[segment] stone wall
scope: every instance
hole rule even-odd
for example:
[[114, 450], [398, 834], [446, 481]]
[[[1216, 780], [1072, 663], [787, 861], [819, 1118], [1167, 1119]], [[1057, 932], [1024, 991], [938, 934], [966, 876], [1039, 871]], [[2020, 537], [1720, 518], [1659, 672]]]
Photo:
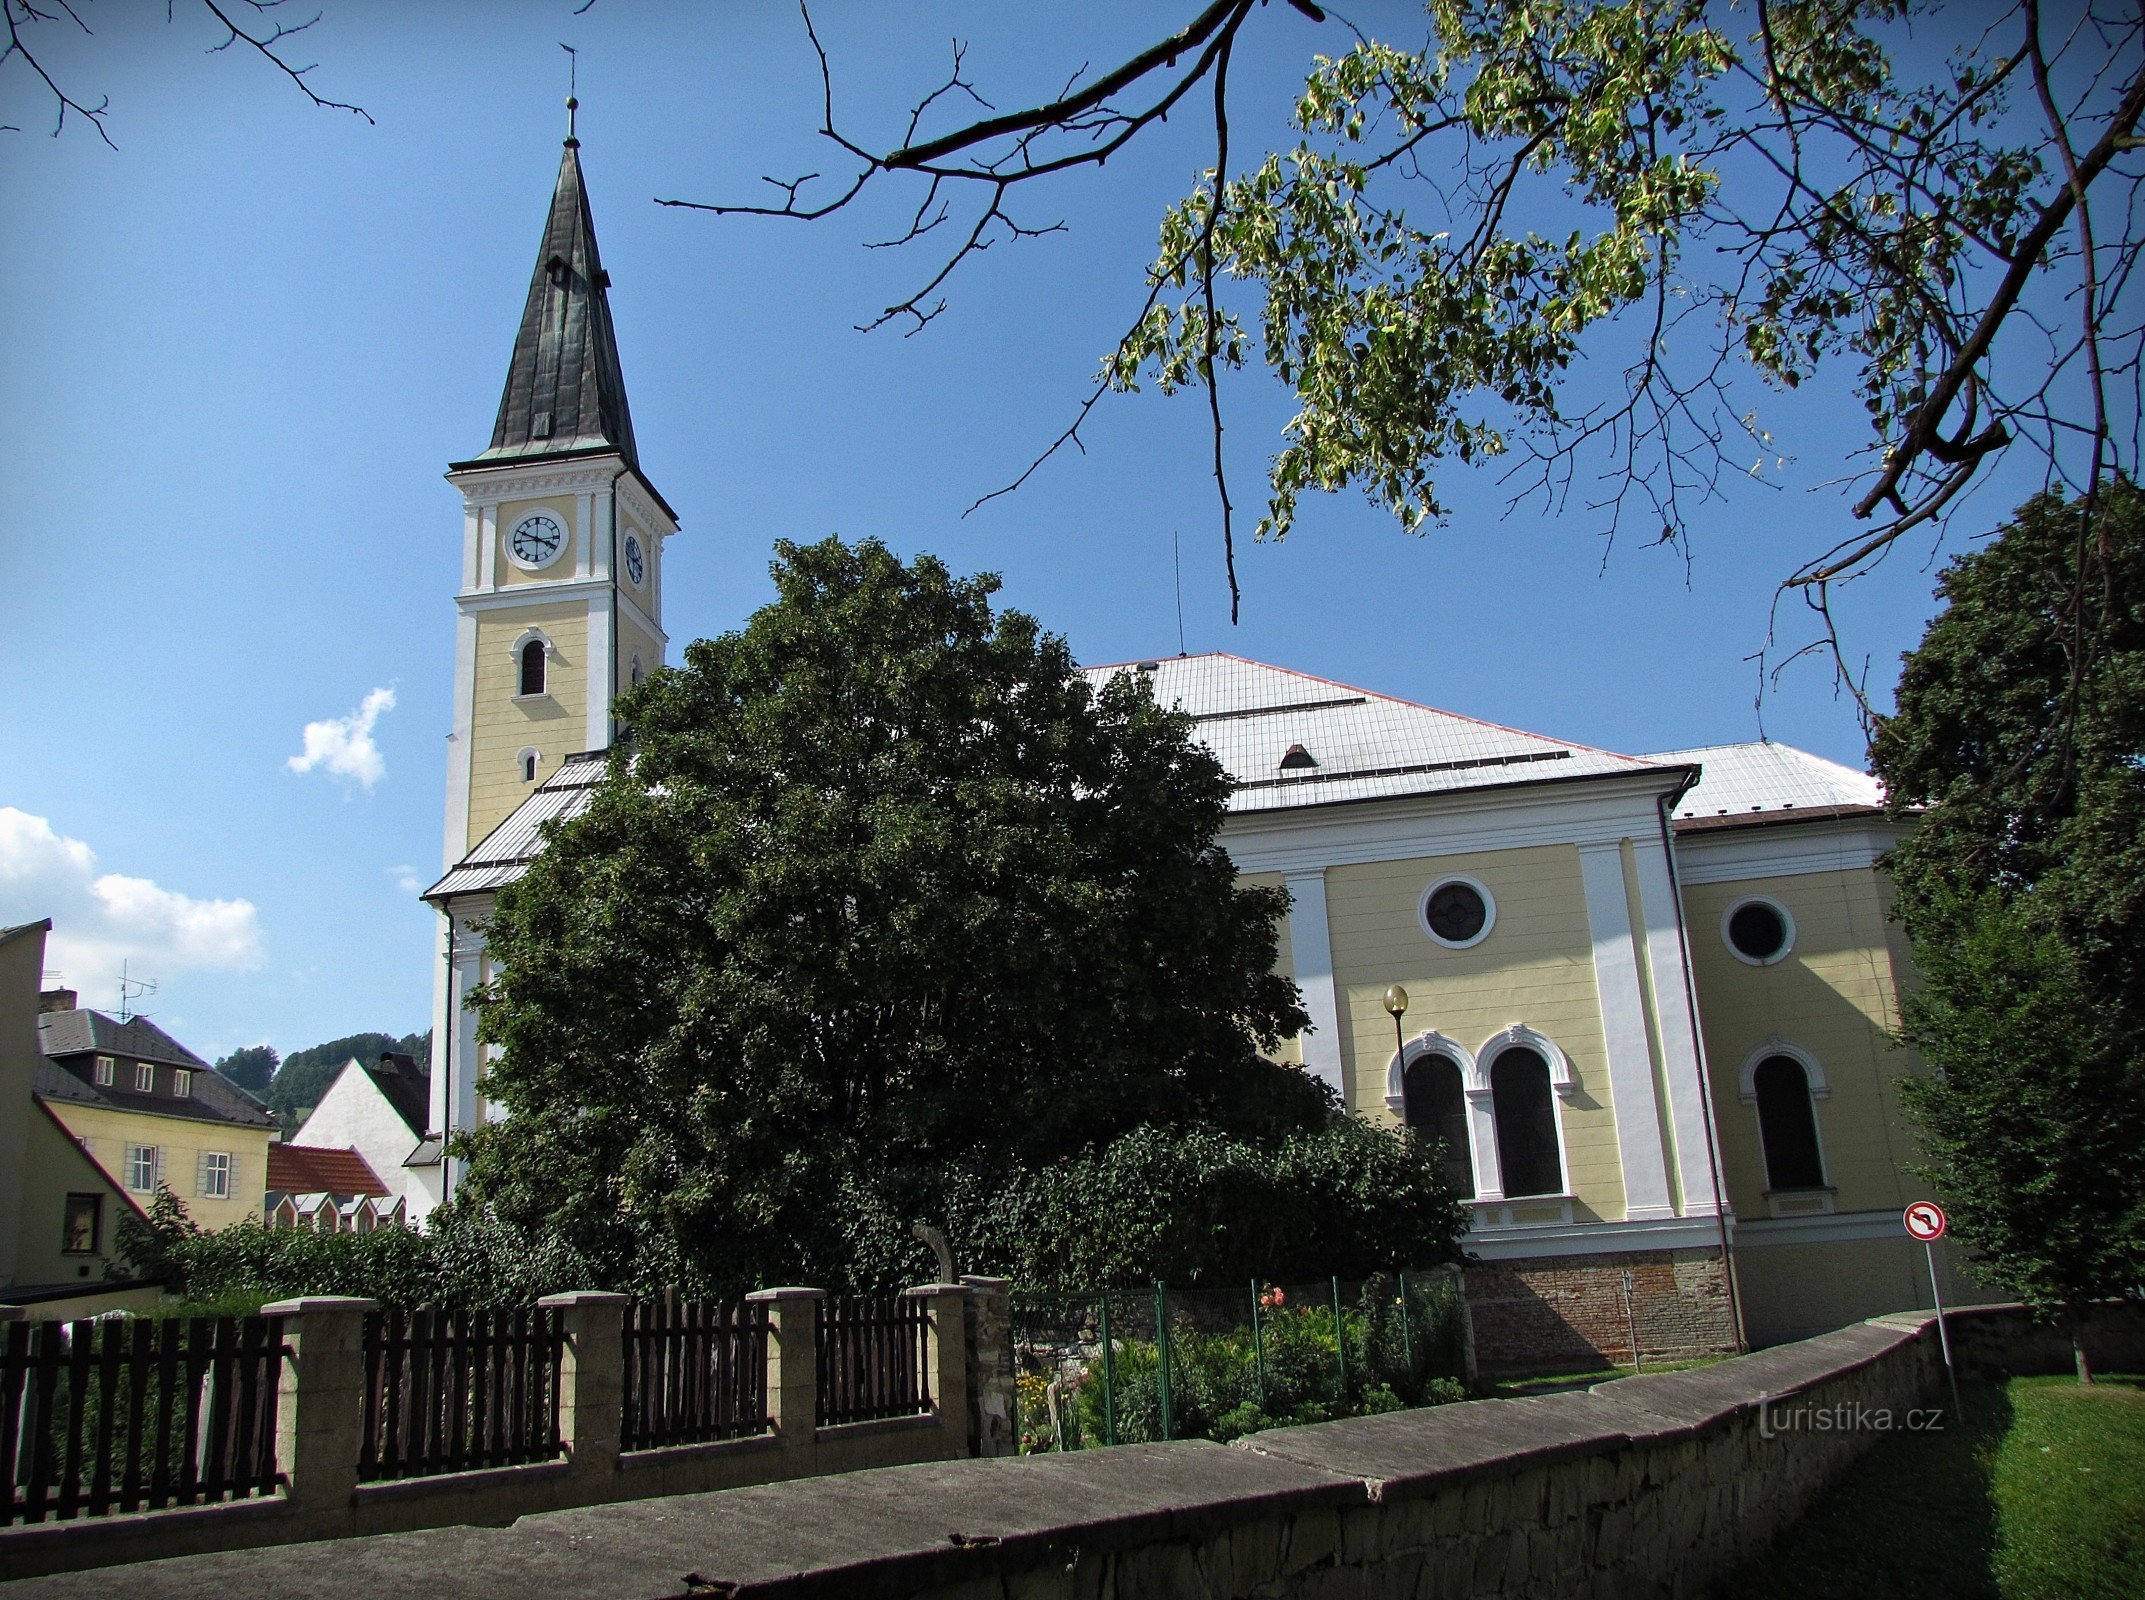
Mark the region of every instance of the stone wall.
[[431, 1600], [519, 1593], [644, 1600], [652, 1596], [927, 1597], [931, 1600], [1097, 1600], [1100, 1596], [1279, 1600], [1695, 1594], [1792, 1524], [1849, 1462], [1942, 1393], [1931, 1321], [1899, 1317], [1690, 1371], [1626, 1378], [1583, 1392], [1462, 1404], [1268, 1432], [1227, 1447], [1193, 1440], [1037, 1457], [948, 1461], [525, 1518], [510, 1529], [453, 1528], [318, 1547], [233, 1553], [24, 1582], [10, 1600], [102, 1599], [115, 1591], [142, 1600], [225, 1592], [265, 1599], [423, 1593]]
[[1733, 1351], [1736, 1342], [1727, 1279], [1718, 1250], [1688, 1250], [1579, 1255], [1469, 1263], [1464, 1280], [1479, 1367], [1487, 1373], [1512, 1373], [1579, 1370], [1632, 1361], [1632, 1336], [1623, 1293], [1623, 1275], [1629, 1272], [1640, 1352], [1663, 1361]]

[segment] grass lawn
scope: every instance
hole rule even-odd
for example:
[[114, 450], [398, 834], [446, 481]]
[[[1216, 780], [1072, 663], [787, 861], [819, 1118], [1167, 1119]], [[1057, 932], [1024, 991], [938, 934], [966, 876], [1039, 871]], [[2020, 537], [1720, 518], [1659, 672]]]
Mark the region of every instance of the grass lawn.
[[1716, 1592], [1730, 1600], [1922, 1600], [2130, 1600], [2145, 1596], [2145, 1383], [2113, 1377], [2087, 1388], [2064, 1376], [1965, 1386], [1965, 1425], [1889, 1437], [1859, 1463], [1798, 1527]]

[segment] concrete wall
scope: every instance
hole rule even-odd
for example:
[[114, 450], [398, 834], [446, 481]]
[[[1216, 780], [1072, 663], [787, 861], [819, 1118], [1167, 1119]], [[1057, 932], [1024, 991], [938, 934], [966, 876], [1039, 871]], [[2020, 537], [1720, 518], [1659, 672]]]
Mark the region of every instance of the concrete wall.
[[529, 1518], [509, 1529], [445, 1529], [317, 1549], [263, 1550], [23, 1583], [23, 1600], [127, 1594], [141, 1600], [224, 1591], [262, 1597], [421, 1593], [434, 1600], [516, 1593], [638, 1600], [657, 1595], [1053, 1600], [1102, 1596], [1284, 1597], [1690, 1595], [1768, 1545], [1864, 1451], [1929, 1410], [1942, 1388], [1933, 1327], [1909, 1317], [1850, 1329], [1695, 1371], [1620, 1380], [1582, 1393], [1466, 1404], [1268, 1432], [1228, 1447], [1188, 1441], [1016, 1459], [949, 1461]]

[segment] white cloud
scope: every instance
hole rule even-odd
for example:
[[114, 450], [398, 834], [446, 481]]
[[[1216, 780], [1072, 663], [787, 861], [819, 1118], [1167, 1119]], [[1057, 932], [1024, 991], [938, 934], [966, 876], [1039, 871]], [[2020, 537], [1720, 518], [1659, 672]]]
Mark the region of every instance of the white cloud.
[[308, 723], [303, 730], [303, 753], [287, 760], [290, 771], [302, 774], [321, 768], [334, 775], [354, 779], [369, 790], [385, 775], [385, 761], [371, 734], [379, 716], [397, 705], [393, 688], [380, 687], [368, 693], [355, 711], [346, 716]]
[[47, 819], [0, 805], [0, 924], [51, 918], [55, 924], [47, 946], [47, 963], [77, 989], [98, 989], [116, 979], [123, 959], [142, 975], [158, 978], [191, 969], [250, 970], [262, 963], [261, 934], [256, 907], [245, 899], [202, 899], [164, 888], [148, 878], [96, 872], [96, 855], [84, 842], [56, 833]]
[[427, 887], [428, 880], [408, 865], [398, 865], [386, 870], [400, 891], [407, 895], [418, 895]]

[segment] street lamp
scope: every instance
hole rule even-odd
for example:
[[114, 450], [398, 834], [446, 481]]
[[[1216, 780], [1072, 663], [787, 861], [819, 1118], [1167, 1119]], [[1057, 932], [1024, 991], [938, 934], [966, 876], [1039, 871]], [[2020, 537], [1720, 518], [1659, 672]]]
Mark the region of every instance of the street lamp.
[[1396, 983], [1388, 987], [1384, 997], [1384, 1008], [1393, 1016], [1396, 1038], [1396, 1061], [1401, 1062], [1404, 1069], [1404, 1041], [1402, 1029], [1402, 1020], [1408, 1008], [1409, 998], [1406, 988]]

